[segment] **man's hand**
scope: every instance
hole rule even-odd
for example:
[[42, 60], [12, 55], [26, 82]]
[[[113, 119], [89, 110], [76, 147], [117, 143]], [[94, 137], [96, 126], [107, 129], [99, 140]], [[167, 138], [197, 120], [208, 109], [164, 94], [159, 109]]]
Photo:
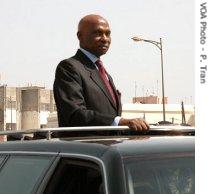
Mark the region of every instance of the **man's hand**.
[[119, 122], [119, 126], [128, 126], [131, 130], [136, 131], [146, 131], [150, 129], [148, 128], [150, 128], [148, 123], [143, 119], [139, 118], [131, 119], [127, 119], [121, 118]]

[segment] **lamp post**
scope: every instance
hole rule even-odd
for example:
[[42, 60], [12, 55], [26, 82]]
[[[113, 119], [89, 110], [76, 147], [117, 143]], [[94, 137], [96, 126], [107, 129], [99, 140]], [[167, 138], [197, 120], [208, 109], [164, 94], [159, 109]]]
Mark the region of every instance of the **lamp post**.
[[10, 111], [11, 115], [11, 131], [12, 129], [12, 122], [13, 124], [12, 115], [12, 98], [11, 95], [9, 99], [10, 105], [10, 109], [11, 113]]
[[148, 42], [153, 44], [159, 48], [161, 53], [161, 67], [162, 83], [162, 96], [163, 112], [163, 120], [162, 124], [168, 123], [166, 122], [165, 113], [165, 102], [164, 87], [164, 80], [163, 65], [163, 50], [162, 45], [162, 41], [161, 37], [159, 42], [151, 40], [144, 39], [137, 37], [133, 37], [133, 39], [132, 37], [133, 41], [137, 42], [141, 41]]

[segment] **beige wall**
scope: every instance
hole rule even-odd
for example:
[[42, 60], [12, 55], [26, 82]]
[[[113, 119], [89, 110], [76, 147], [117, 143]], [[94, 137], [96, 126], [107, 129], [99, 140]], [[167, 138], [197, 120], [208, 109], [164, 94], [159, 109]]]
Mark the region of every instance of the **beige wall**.
[[30, 89], [28, 90], [21, 90], [21, 111], [39, 111], [39, 105], [38, 107], [39, 99], [39, 90], [37, 89]]
[[[24, 129], [29, 129], [40, 128], [40, 125], [44, 123], [45, 125], [49, 113], [54, 111], [55, 103], [52, 90], [46, 89], [43, 87], [34, 86], [24, 87], [9, 87], [5, 86], [0, 86], [0, 130], [6, 130], [6, 126], [11, 125], [10, 118], [9, 122], [6, 123], [10, 117], [11, 108], [14, 113], [12, 117], [12, 123], [17, 126], [12, 128], [17, 130]], [[12, 106], [10, 105], [12, 100]]]
[[40, 127], [39, 117], [39, 113], [36, 111], [25, 111], [23, 112], [22, 113], [22, 118], [21, 122], [22, 124], [21, 128], [22, 130], [27, 129], [39, 129]]
[[4, 130], [5, 128], [5, 117], [4, 119], [5, 115], [4, 113], [5, 107], [4, 99], [5, 97], [5, 88], [4, 86], [0, 86], [0, 130]]
[[50, 103], [50, 90], [42, 89], [40, 89], [40, 103]]
[[[122, 117], [127, 118], [143, 118], [144, 116], [148, 123], [153, 124], [155, 124], [163, 120], [162, 108], [162, 104], [123, 104], [122, 111]], [[166, 120], [172, 122], [172, 118], [174, 118], [174, 124], [181, 124], [182, 120], [181, 106], [178, 104], [167, 104], [166, 107]], [[190, 105], [186, 105], [185, 108], [185, 114], [186, 122], [192, 126], [194, 126], [194, 106]], [[48, 127], [58, 127], [57, 117], [57, 113], [55, 111], [53, 114], [52, 112], [48, 118]]]
[[[123, 107], [122, 116], [126, 118], [133, 118], [144, 117], [145, 115], [145, 119], [151, 124], [154, 124], [158, 122], [163, 120], [162, 108], [162, 104], [124, 104]], [[181, 124], [182, 120], [182, 118], [181, 105], [177, 104], [166, 104], [165, 108], [166, 112], [166, 121], [168, 121], [172, 122], [172, 117], [174, 121], [174, 124]], [[190, 118], [193, 114], [194, 116], [194, 106], [190, 105], [185, 105], [185, 114], [186, 122], [188, 122], [192, 123], [192, 121], [190, 121]]]
[[[7, 87], [6, 85], [2, 85], [1, 87], [0, 85], [0, 130], [5, 130], [6, 128], [6, 109], [10, 109], [12, 112], [16, 111], [17, 106], [16, 101], [16, 87]], [[16, 117], [14, 117], [14, 122], [16, 119]], [[15, 125], [15, 121], [13, 124]], [[16, 129], [16, 127], [13, 128]], [[10, 123], [11, 125], [11, 122]]]
[[[134, 103], [149, 104], [161, 104], [162, 102], [162, 98], [157, 96], [149, 95], [151, 96], [139, 97], [133, 97], [133, 98], [132, 102]], [[169, 103], [168, 102], [168, 97], [163, 98], [165, 99], [165, 104]]]

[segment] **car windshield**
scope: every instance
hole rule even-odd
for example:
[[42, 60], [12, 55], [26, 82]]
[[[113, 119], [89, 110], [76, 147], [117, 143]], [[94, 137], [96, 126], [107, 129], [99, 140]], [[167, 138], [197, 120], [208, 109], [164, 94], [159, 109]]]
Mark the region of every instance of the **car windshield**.
[[184, 157], [174, 158], [156, 159], [144, 160], [144, 161], [140, 158], [133, 158], [125, 159], [125, 168], [129, 193], [130, 194], [194, 194], [195, 190], [194, 165], [194, 157]]

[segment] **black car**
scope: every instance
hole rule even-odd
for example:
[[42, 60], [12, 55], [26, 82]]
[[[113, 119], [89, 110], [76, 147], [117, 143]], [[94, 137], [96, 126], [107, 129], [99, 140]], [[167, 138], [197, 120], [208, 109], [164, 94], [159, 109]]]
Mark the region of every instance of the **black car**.
[[[21, 134], [33, 133], [34, 137], [42, 137], [41, 132], [48, 138], [35, 140], [23, 140], [28, 139], [26, 135], [22, 136], [22, 140], [4, 142], [0, 144], [0, 194], [27, 194], [31, 193], [58, 194], [161, 194], [193, 194], [195, 190], [194, 165], [194, 130], [190, 128], [183, 128], [179, 129], [168, 127], [151, 129], [149, 133], [135, 134], [129, 134], [127, 130], [117, 127], [113, 129], [109, 127], [96, 127], [92, 128], [78, 128], [30, 131], [20, 131]], [[59, 131], [64, 131], [61, 138], [56, 132]], [[8, 132], [7, 135], [15, 134], [13, 132]], [[56, 137], [52, 139], [53, 133]], [[4, 131], [1, 135], [7, 134]], [[39, 135], [35, 134], [39, 131]]]

